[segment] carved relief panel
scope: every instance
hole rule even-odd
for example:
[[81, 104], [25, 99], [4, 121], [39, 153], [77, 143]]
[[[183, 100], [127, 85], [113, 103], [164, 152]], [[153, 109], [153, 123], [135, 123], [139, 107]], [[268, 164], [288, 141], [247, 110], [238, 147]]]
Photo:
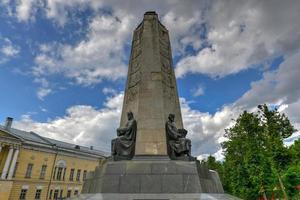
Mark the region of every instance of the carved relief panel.
[[176, 92], [175, 89], [175, 84], [174, 75], [171, 62], [171, 56], [169, 38], [168, 33], [162, 26], [162, 28], [159, 33], [160, 33], [159, 43], [160, 48], [160, 52], [161, 58], [160, 56], [161, 61], [161, 65], [163, 80], [162, 79], [163, 85], [163, 92], [166, 97], [171, 100], [176, 98], [175, 97]]
[[135, 100], [138, 92], [138, 82], [139, 84], [141, 78], [140, 65], [140, 56], [142, 52], [141, 47], [141, 29], [138, 30], [134, 32], [133, 45], [129, 67], [128, 79], [127, 86], [127, 91], [125, 99], [125, 103], [127, 104], [130, 102]]

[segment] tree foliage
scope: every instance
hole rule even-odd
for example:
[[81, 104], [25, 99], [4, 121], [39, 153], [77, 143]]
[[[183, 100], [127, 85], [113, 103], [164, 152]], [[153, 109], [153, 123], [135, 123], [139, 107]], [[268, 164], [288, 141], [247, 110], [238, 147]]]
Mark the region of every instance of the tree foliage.
[[280, 197], [284, 195], [279, 188], [283, 188], [281, 183], [286, 184], [287, 194], [292, 197], [296, 195], [294, 184], [298, 184], [297, 171], [299, 167], [290, 168], [291, 164], [299, 166], [300, 142], [295, 143], [290, 149], [284, 146], [283, 139], [290, 137], [295, 130], [287, 117], [276, 109], [270, 109], [265, 105], [258, 105], [258, 112], [252, 113], [245, 111], [240, 115], [231, 128], [225, 130], [225, 136], [228, 140], [222, 144], [225, 158], [223, 163], [216, 161], [212, 156], [208, 157], [207, 163], [210, 168], [218, 171], [222, 180], [225, 190], [230, 193], [245, 199], [257, 199], [262, 196], [269, 198], [277, 192]]

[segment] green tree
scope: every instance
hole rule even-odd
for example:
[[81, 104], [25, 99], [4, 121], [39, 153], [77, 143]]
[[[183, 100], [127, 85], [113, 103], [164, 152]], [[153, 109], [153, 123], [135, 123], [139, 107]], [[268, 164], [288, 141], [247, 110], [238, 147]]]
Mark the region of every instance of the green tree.
[[292, 156], [286, 147], [284, 146], [283, 141], [284, 139], [289, 137], [296, 131], [285, 114], [279, 113], [277, 109], [270, 110], [265, 104], [258, 106], [261, 124], [264, 129], [264, 133], [266, 141], [266, 145], [265, 146], [268, 154], [271, 158], [272, 163], [276, 170], [279, 172], [285, 169], [289, 165], [292, 160]]
[[295, 141], [293, 145], [292, 144], [289, 149], [290, 151], [291, 156], [292, 154], [293, 160], [293, 165], [298, 165], [296, 164], [300, 165], [300, 139], [299, 139]]
[[[223, 176], [224, 172], [223, 165], [221, 161], [217, 161], [215, 157], [211, 155], [205, 160], [203, 160], [200, 162], [206, 164], [209, 169], [217, 171], [221, 180], [221, 181], [223, 184], [225, 180], [224, 179], [224, 174]], [[224, 188], [224, 183], [223, 186]]]
[[288, 196], [292, 199], [299, 200], [300, 198], [300, 194], [299, 190], [297, 190], [296, 186], [300, 186], [300, 166], [298, 165], [294, 165], [296, 166], [292, 166], [287, 169], [283, 176], [283, 180]]
[[274, 188], [279, 188], [279, 184], [283, 189], [281, 177], [281, 173], [288, 167], [292, 160], [291, 152], [283, 145], [283, 140], [291, 135], [295, 130], [288, 119], [284, 114], [279, 113], [277, 109], [270, 109], [265, 105], [259, 105], [257, 113], [249, 113], [245, 111], [240, 115], [233, 127], [225, 130], [225, 136], [229, 139], [222, 144], [224, 151], [225, 158], [223, 166], [224, 172], [224, 184], [227, 191], [244, 199], [256, 199], [260, 196], [264, 196], [266, 198], [272, 195]]
[[264, 129], [264, 133], [266, 141], [267, 159], [268, 157], [277, 177], [281, 189], [284, 195], [285, 199], [289, 199], [285, 189], [282, 179], [282, 172], [287, 169], [287, 168], [292, 161], [292, 156], [289, 150], [284, 146], [283, 141], [284, 139], [289, 137], [296, 131], [285, 114], [279, 113], [277, 109], [269, 109], [265, 104], [258, 106], [260, 116], [260, 120], [262, 125]]
[[261, 125], [259, 116], [253, 113], [249, 113], [245, 111], [236, 121], [235, 125], [229, 129], [225, 130], [228, 141], [224, 142], [223, 145], [225, 155], [224, 170], [225, 168], [224, 177], [229, 180], [225, 183], [230, 192], [244, 199], [257, 199], [262, 193], [271, 191], [270, 185], [268, 177], [272, 176], [271, 166], [268, 159], [265, 159], [266, 151], [264, 147], [265, 143], [264, 134], [264, 127]]
[[292, 156], [292, 160], [288, 169], [283, 172], [283, 182], [285, 186], [288, 196], [292, 199], [300, 199], [300, 191], [298, 190], [297, 190], [296, 186], [300, 187], [300, 139], [299, 139], [295, 141], [294, 144], [289, 147], [290, 156], [291, 154]]

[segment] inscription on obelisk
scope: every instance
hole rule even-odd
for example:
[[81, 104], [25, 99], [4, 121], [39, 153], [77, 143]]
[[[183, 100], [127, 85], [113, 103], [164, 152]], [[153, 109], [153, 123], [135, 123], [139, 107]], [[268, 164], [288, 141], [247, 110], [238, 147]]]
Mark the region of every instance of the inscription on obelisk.
[[127, 120], [126, 117], [128, 111], [132, 111], [137, 121], [137, 133], [136, 140], [135, 155], [167, 155], [165, 124], [170, 113], [176, 114], [176, 124], [178, 128], [183, 128], [182, 120], [174, 70], [172, 64], [172, 58], [171, 49], [168, 31], [160, 22], [155, 12], [146, 12], [143, 20], [139, 26], [135, 29], [133, 37], [131, 53], [129, 64], [127, 81], [126, 85], [120, 126], [124, 126]]

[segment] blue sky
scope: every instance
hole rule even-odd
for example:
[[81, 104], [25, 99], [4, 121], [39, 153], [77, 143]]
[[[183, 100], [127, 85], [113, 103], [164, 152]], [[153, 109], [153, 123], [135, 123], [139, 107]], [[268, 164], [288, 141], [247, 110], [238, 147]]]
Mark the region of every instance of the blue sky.
[[[0, 101], [0, 121], [4, 122], [7, 116], [13, 117], [15, 126], [21, 129], [34, 131], [42, 135], [69, 142], [95, 146], [108, 151], [111, 138], [115, 137], [115, 130], [118, 126], [131, 44], [132, 32], [141, 20], [145, 11], [154, 10], [158, 13], [161, 21], [170, 32], [173, 58], [185, 127], [193, 141], [193, 151], [195, 155], [204, 155], [213, 154], [221, 159], [220, 142], [224, 141], [224, 129], [233, 124], [231, 119], [236, 118], [242, 110], [254, 111], [257, 105], [263, 103], [273, 106], [278, 106], [279, 110], [287, 114], [296, 128], [300, 128], [300, 80], [297, 76], [300, 72], [300, 38], [300, 4], [296, 1], [276, 1], [271, 3], [258, 1], [192, 1], [181, 3], [174, 1], [121, 1], [105, 1], [49, 0], [27, 1], [23, 0], [13, 1], [2, 0], [0, 4], [0, 90], [2, 91]], [[298, 131], [285, 144], [290, 145], [299, 135]]]

